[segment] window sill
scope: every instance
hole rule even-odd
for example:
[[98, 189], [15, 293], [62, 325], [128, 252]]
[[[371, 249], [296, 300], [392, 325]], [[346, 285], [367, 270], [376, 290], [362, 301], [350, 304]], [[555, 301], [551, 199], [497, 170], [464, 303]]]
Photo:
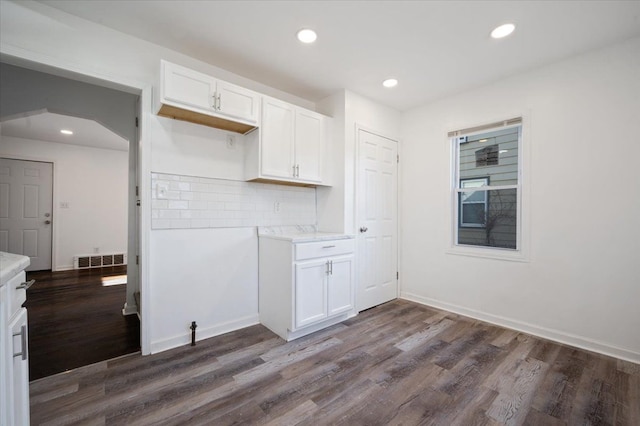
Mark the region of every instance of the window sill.
[[528, 256], [521, 250], [514, 250], [508, 249], [473, 246], [459, 245], [461, 246], [454, 246], [446, 250], [446, 254], [485, 258], [518, 262], [529, 262]]

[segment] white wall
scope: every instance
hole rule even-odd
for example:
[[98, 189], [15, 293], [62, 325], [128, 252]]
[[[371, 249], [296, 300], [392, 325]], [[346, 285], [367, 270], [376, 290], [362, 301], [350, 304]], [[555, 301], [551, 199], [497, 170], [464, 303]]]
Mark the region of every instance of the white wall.
[[356, 129], [359, 127], [398, 141], [400, 134], [400, 112], [372, 101], [355, 93], [346, 90], [327, 98], [318, 103], [318, 111], [334, 117], [332, 147], [330, 164], [334, 167], [334, 175], [332, 179], [333, 188], [318, 188], [318, 227], [323, 230], [354, 234], [357, 227], [356, 221], [355, 196], [356, 146], [357, 142]]
[[[13, 158], [37, 160], [54, 163], [54, 203], [52, 215], [54, 226], [53, 257], [55, 263], [52, 269], [59, 270], [71, 269], [73, 265], [73, 256], [94, 253], [94, 248], [99, 248], [99, 253], [127, 253], [127, 218], [128, 152], [2, 136], [0, 155]], [[60, 208], [62, 202], [68, 203], [69, 208]]]
[[[640, 225], [640, 180], [638, 173], [640, 112], [640, 38], [613, 47], [574, 58], [425, 106], [403, 114], [403, 152], [401, 170], [404, 181], [401, 215], [402, 239], [401, 296], [594, 350], [640, 362]], [[530, 217], [529, 261], [523, 263], [446, 254], [450, 241], [450, 149], [446, 135], [448, 131], [512, 117], [525, 113], [524, 143], [530, 153], [527, 213]]]
[[150, 325], [153, 338], [151, 350], [156, 352], [188, 343], [190, 339], [189, 327], [192, 320], [197, 322], [197, 340], [202, 339], [258, 323], [258, 272], [256, 266], [258, 262], [258, 241], [256, 228], [228, 228], [221, 229], [158, 230], [151, 233], [151, 246], [154, 259], [150, 277], [153, 288], [151, 299], [154, 308], [151, 312]]
[[[126, 88], [136, 93], [143, 88], [140, 153], [143, 165], [142, 191], [143, 232], [141, 269], [148, 271], [146, 285], [143, 276], [142, 313], [142, 353], [168, 347], [174, 342], [180, 342], [179, 332], [185, 339], [189, 334], [189, 323], [180, 325], [180, 330], [155, 323], [161, 318], [169, 319], [180, 312], [202, 312], [215, 309], [212, 300], [232, 308], [205, 315], [198, 322], [200, 330], [224, 329], [226, 324], [242, 324], [247, 311], [257, 316], [257, 303], [251, 302], [257, 295], [253, 288], [239, 285], [238, 290], [246, 297], [237, 297], [218, 290], [235, 285], [235, 278], [220, 274], [217, 286], [204, 286], [187, 298], [188, 284], [167, 273], [156, 273], [172, 267], [176, 270], [188, 270], [193, 276], [206, 277], [214, 266], [224, 266], [225, 258], [216, 257], [217, 250], [233, 252], [237, 244], [247, 249], [252, 243], [243, 236], [233, 232], [219, 240], [221, 229], [205, 233], [187, 230], [151, 231], [151, 172], [194, 175], [209, 178], [242, 179], [242, 142], [235, 151], [220, 143], [225, 132], [206, 129], [198, 125], [158, 118], [151, 109], [150, 89], [155, 82], [160, 69], [160, 60], [165, 59], [300, 106], [313, 109], [313, 103], [184, 55], [53, 9], [43, 4], [29, 1], [17, 2], [1, 1], [0, 6], [0, 51], [5, 61], [18, 64], [28, 61], [64, 69], [75, 77], [86, 75], [107, 81], [109, 87]], [[247, 274], [257, 274], [257, 258], [247, 257], [244, 266]], [[188, 261], [197, 258], [203, 253], [209, 255], [207, 262]], [[204, 234], [210, 237], [206, 250], [202, 248]]]

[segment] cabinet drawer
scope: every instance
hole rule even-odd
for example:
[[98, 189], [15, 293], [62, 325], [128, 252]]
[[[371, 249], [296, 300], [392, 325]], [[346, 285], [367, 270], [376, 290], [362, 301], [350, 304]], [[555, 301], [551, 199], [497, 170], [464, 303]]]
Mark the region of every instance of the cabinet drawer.
[[308, 259], [346, 254], [354, 252], [355, 242], [354, 244], [354, 239], [341, 239], [339, 240], [330, 240], [306, 243], [299, 243], [295, 244], [295, 260], [298, 261]]

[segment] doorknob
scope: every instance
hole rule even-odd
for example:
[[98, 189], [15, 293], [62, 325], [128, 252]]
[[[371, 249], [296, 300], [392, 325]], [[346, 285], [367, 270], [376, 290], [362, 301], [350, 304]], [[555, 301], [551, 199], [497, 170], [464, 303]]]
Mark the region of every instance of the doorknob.
[[360, 232], [363, 233], [367, 232], [368, 230], [368, 228], [363, 226], [363, 227], [360, 228]]
[[51, 224], [51, 221], [49, 220], [45, 220], [44, 224], [45, 223], [47, 225]]

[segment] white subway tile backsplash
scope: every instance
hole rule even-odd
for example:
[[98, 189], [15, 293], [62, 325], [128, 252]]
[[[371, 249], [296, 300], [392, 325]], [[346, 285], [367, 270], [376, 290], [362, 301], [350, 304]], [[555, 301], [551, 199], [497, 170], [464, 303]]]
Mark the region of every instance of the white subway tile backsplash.
[[[174, 229], [269, 226], [311, 225], [316, 223], [316, 188], [298, 187], [187, 176], [156, 173], [152, 173], [152, 229]], [[157, 184], [165, 185], [169, 189], [163, 198], [158, 199]]]
[[175, 201], [171, 200], [170, 199], [168, 208], [171, 209], [188, 209], [189, 207], [189, 202], [187, 201]]

